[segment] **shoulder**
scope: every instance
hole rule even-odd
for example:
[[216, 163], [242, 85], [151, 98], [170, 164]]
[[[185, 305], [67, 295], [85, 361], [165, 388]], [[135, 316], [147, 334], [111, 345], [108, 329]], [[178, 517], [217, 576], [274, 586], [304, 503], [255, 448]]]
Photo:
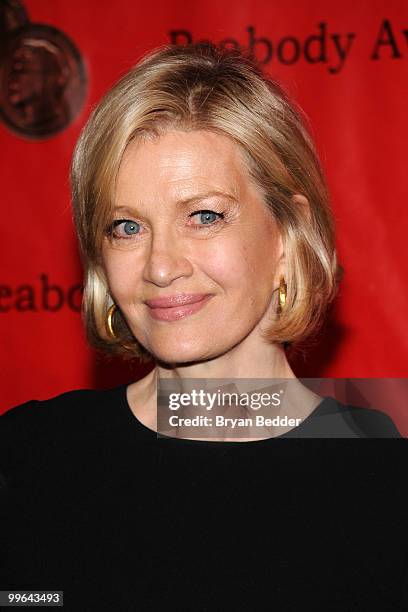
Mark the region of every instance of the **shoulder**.
[[103, 417], [107, 417], [110, 413], [114, 414], [112, 407], [118, 397], [118, 392], [122, 387], [117, 387], [105, 390], [87, 389], [70, 390], [56, 396], [42, 400], [33, 399], [10, 408], [0, 416], [0, 449], [15, 443], [23, 442], [32, 443], [36, 440], [52, 437], [56, 438], [60, 436], [69, 437], [70, 432], [88, 431], [104, 421]]
[[41, 400], [36, 399], [32, 399], [20, 404], [8, 408], [0, 417], [3, 423], [7, 422], [11, 422], [16, 419], [23, 418], [23, 415], [26, 415], [30, 413], [32, 408], [34, 408], [38, 411], [43, 413], [45, 412], [50, 413], [51, 410], [63, 408], [69, 406], [71, 407], [76, 405], [86, 403], [96, 394], [101, 392], [93, 389], [76, 389], [74, 390], [70, 390], [49, 398]]
[[98, 396], [102, 392], [90, 389], [79, 389], [68, 391], [53, 397], [42, 400], [32, 399], [23, 403], [10, 408], [0, 416], [0, 429], [12, 429], [20, 426], [29, 427], [41, 424], [43, 425], [47, 422], [57, 421], [65, 415], [71, 415], [88, 408], [94, 406]]
[[92, 455], [97, 460], [115, 436], [120, 441], [123, 428], [120, 406], [122, 395], [122, 386], [104, 390], [84, 389], [71, 390], [45, 400], [30, 400], [9, 409], [0, 418], [0, 491], [7, 483], [36, 482], [44, 474], [57, 474], [57, 469], [61, 470], [56, 477], [60, 478], [63, 472], [71, 473], [76, 470], [80, 475]]
[[366, 437], [381, 438], [401, 438], [402, 436], [390, 416], [381, 411], [374, 408], [361, 408], [352, 406], [350, 407], [346, 407], [346, 418], [352, 419], [355, 424], [359, 427], [360, 431], [364, 433]]
[[323, 432], [329, 432], [331, 437], [368, 438], [402, 438], [402, 437], [391, 417], [383, 412], [374, 408], [365, 408], [344, 404], [331, 397], [326, 397], [316, 412], [313, 422], [314, 427]]

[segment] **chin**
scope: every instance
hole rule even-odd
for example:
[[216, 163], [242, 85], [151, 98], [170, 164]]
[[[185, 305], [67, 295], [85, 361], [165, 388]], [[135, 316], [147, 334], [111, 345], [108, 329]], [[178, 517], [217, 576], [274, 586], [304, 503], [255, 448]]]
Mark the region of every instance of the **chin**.
[[198, 346], [196, 341], [194, 344], [180, 342], [180, 340], [168, 344], [168, 346], [161, 344], [157, 347], [151, 346], [149, 350], [156, 360], [171, 365], [177, 365], [193, 363], [205, 361], [216, 356], [214, 353], [214, 347], [202, 346]]

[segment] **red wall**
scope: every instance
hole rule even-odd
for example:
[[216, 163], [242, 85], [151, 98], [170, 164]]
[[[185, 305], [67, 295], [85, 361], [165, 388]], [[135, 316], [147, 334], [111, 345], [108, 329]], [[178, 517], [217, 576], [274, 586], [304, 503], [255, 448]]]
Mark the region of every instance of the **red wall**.
[[[33, 398], [42, 399], [73, 388], [110, 386], [135, 379], [144, 372], [140, 367], [96, 360], [95, 352], [86, 345], [78, 311], [82, 278], [71, 217], [68, 178], [69, 162], [76, 139], [94, 104], [108, 88], [150, 48], [176, 40], [174, 32], [182, 30], [176, 41], [208, 39], [217, 42], [230, 38], [243, 46], [252, 45], [256, 56], [265, 62], [266, 70], [285, 85], [310, 117], [321, 158], [328, 176], [338, 234], [338, 252], [346, 273], [340, 295], [318, 346], [311, 350], [306, 361], [298, 360], [294, 369], [299, 376], [400, 378], [407, 376], [406, 358], [408, 345], [408, 259], [405, 254], [408, 228], [407, 200], [408, 48], [408, 3], [402, 0], [375, 0], [334, 2], [299, 0], [242, 0], [234, 5], [224, 0], [181, 1], [161, 0], [143, 4], [124, 0], [27, 0], [24, 4], [32, 23], [47, 24], [59, 29], [75, 43], [85, 62], [89, 86], [81, 111], [65, 130], [42, 141], [28, 140], [0, 123], [2, 206], [0, 297], [1, 346], [0, 350], [1, 410]], [[56, 309], [47, 311], [44, 294]]]

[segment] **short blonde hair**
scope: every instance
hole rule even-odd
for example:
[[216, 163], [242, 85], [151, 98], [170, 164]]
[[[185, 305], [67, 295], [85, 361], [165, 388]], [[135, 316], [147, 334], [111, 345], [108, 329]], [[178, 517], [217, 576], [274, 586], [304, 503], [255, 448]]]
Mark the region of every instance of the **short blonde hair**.
[[[342, 269], [337, 263], [333, 217], [330, 209], [328, 188], [306, 116], [278, 82], [263, 74], [258, 64], [246, 53], [202, 43], [184, 46], [168, 45], [151, 51], [107, 92], [91, 114], [77, 142], [72, 161], [71, 178], [74, 219], [84, 271], [83, 320], [90, 344], [103, 351], [148, 361], [152, 356], [133, 336], [118, 307], [114, 319], [116, 340], [112, 339], [106, 330], [106, 314], [112, 301], [101, 262], [101, 250], [107, 227], [111, 223], [117, 173], [126, 147], [132, 139], [150, 134], [159, 135], [166, 129], [207, 130], [225, 135], [234, 140], [243, 153], [250, 173], [275, 219], [282, 234], [286, 260], [285, 280], [287, 287], [286, 307], [279, 312], [264, 336], [267, 341], [296, 346], [319, 329], [325, 312], [335, 296]], [[291, 197], [295, 194], [304, 194], [310, 205], [309, 215], [305, 215], [304, 207]]]

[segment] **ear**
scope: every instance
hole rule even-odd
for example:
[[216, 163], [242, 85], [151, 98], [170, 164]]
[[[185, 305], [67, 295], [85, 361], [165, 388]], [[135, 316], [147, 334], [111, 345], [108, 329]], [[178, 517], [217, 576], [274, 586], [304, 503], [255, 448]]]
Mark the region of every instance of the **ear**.
[[311, 214], [310, 205], [308, 200], [304, 195], [300, 194], [296, 194], [292, 196], [292, 200], [302, 208], [302, 212], [309, 223], [311, 220]]

